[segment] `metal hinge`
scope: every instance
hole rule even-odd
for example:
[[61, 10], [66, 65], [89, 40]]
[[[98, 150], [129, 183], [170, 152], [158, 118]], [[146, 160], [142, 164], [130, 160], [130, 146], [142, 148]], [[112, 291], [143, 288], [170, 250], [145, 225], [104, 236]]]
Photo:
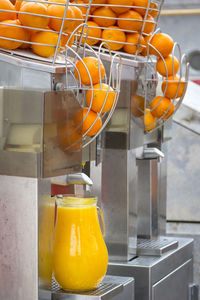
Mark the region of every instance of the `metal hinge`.
[[191, 284], [190, 286], [189, 284], [189, 300], [198, 300], [199, 298], [199, 285], [195, 284]]

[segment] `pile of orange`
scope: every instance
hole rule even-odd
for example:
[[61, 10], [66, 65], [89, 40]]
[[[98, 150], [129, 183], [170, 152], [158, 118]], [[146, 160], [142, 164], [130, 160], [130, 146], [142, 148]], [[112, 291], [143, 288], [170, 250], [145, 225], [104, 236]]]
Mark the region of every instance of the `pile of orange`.
[[[158, 5], [147, 0], [93, 0], [88, 23], [87, 22], [89, 28], [85, 31], [88, 35], [87, 43], [92, 46], [101, 42], [105, 42], [104, 47], [109, 46], [110, 50], [123, 50], [130, 54], [140, 54], [146, 46], [144, 38], [154, 31], [155, 19], [158, 13]], [[89, 0], [82, 0], [87, 4]], [[145, 14], [148, 9], [148, 15]]]
[[[0, 0], [0, 24], [0, 47], [5, 49], [12, 50], [19, 48], [31, 48], [34, 53], [43, 57], [51, 57], [55, 52], [58, 42], [59, 35], [66, 6], [68, 0], [46, 0], [46, 3], [42, 2], [40, 3], [41, 0], [34, 1], [16, 0], [14, 6], [10, 0]], [[68, 7], [65, 20], [63, 25], [62, 36], [58, 47], [58, 51], [64, 49], [67, 42], [70, 47], [73, 43], [75, 38], [71, 34], [84, 20], [84, 16], [87, 11], [87, 5], [83, 6], [78, 6], [84, 4], [83, 0], [78, 0], [76, 4], [72, 4]]]
[[86, 86], [90, 86], [86, 93], [86, 103], [88, 107], [83, 107], [77, 114], [74, 119], [75, 126], [83, 126], [83, 134], [90, 136], [96, 135], [102, 127], [102, 122], [101, 115], [111, 110], [115, 101], [115, 92], [113, 88], [102, 82], [105, 76], [105, 68], [102, 62], [95, 57], [86, 57], [76, 63], [75, 74], [76, 79], [82, 84]]

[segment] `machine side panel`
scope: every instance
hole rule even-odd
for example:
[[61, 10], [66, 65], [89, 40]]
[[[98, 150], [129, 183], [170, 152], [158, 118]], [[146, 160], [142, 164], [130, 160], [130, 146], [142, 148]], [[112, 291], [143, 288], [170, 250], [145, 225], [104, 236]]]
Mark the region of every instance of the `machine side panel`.
[[160, 281], [153, 286], [152, 291], [152, 300], [161, 300], [159, 299], [166, 300], [175, 300], [179, 299], [184, 300], [188, 300], [189, 298], [189, 283], [192, 282], [192, 274], [193, 262], [191, 258], [189, 261], [182, 265]]
[[38, 262], [37, 251], [38, 247], [37, 234], [37, 192], [38, 184], [36, 179], [31, 179], [18, 177], [0, 176], [0, 229], [0, 299], [5, 300], [36, 300], [38, 297]]

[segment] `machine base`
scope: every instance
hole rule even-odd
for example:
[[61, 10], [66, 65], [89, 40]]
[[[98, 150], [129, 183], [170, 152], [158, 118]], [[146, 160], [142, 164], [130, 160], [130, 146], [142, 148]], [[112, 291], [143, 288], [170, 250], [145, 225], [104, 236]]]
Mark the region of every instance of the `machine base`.
[[104, 300], [102, 299], [123, 300], [125, 299], [130, 300], [134, 300], [134, 280], [133, 278], [110, 276], [106, 276], [98, 289], [92, 291], [79, 293], [64, 292], [54, 281], [51, 291], [44, 290], [40, 290], [39, 295], [39, 300], [80, 300]]
[[[190, 291], [190, 287], [193, 282], [193, 240], [184, 238], [174, 238], [178, 243], [178, 248], [165, 253], [160, 257], [140, 256], [126, 263], [125, 262], [119, 263], [109, 263], [108, 274], [111, 275], [125, 276], [134, 277], [135, 281], [135, 300], [179, 300], [177, 299], [185, 300], [193, 299], [194, 300], [198, 300], [198, 298], [191, 298]], [[127, 297], [126, 300], [130, 300]]]

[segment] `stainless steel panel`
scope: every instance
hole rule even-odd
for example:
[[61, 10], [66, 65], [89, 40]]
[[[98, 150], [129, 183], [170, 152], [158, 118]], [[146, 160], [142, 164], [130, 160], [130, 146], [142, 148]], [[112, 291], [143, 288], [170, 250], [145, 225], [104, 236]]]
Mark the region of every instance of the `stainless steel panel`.
[[[59, 126], [65, 126], [71, 122], [75, 113], [79, 110], [80, 106], [76, 99], [71, 91], [48, 92], [12, 89], [1, 89], [0, 97], [0, 102], [3, 109], [3, 113], [0, 119], [1, 144], [0, 151], [0, 174], [5, 175], [9, 175], [33, 177], [49, 177], [65, 175], [66, 173], [80, 172], [82, 167], [82, 160], [81, 149], [76, 151], [69, 151], [63, 148], [59, 141], [58, 134], [58, 130]], [[65, 137], [66, 132], [63, 132], [63, 140]], [[80, 134], [80, 142], [81, 140], [81, 132]]]
[[50, 192], [50, 181], [45, 181], [45, 185], [36, 179], [23, 178], [21, 177], [0, 176], [1, 185], [0, 186], [0, 241], [1, 245], [0, 250], [0, 299], [7, 300], [36, 300], [38, 297], [38, 217], [38, 198], [46, 197]]
[[159, 188], [158, 165], [158, 159], [141, 159], [143, 160], [137, 159], [138, 173], [138, 189], [137, 193], [138, 199], [138, 236], [148, 238], [157, 237], [159, 233], [159, 225], [158, 221], [159, 211]]
[[102, 208], [104, 213], [106, 229], [107, 229], [106, 240], [110, 257], [110, 260], [119, 260], [126, 261], [128, 258], [128, 251], [129, 237], [135, 237], [135, 246], [136, 244], [136, 218], [137, 214], [136, 209], [136, 195], [135, 197], [136, 189], [135, 182], [137, 170], [135, 163], [135, 153], [133, 149], [129, 151], [125, 150], [105, 149], [103, 154], [102, 173]]
[[[82, 156], [81, 149], [75, 151], [62, 149], [61, 145], [59, 144], [58, 137], [58, 131], [59, 126], [63, 126], [66, 124], [70, 124], [73, 120], [74, 116], [80, 108], [80, 106], [74, 95], [71, 91], [59, 91], [55, 92], [45, 92], [44, 113], [44, 138], [43, 161], [43, 177], [53, 177], [67, 174], [68, 173], [76, 173], [81, 172], [82, 166]], [[81, 130], [80, 133], [80, 142], [82, 138]]]
[[132, 278], [124, 277], [106, 276], [103, 281], [98, 288], [92, 291], [77, 293], [63, 292], [65, 291], [61, 290], [60, 289], [54, 282], [52, 289], [52, 300], [87, 300], [110, 300], [108, 299], [117, 300], [121, 300], [125, 299], [130, 300], [134, 300], [134, 279]]
[[179, 299], [184, 300], [189, 300], [189, 284], [192, 280], [191, 276], [193, 265], [192, 259], [191, 259], [176, 269], [154, 285], [152, 288], [152, 299], [155, 300], [161, 300], [159, 299], [166, 300], [175, 300]]
[[55, 198], [51, 196], [51, 179], [44, 179], [38, 181], [38, 225], [37, 223], [38, 229], [38, 236], [36, 237], [38, 240], [38, 269], [39, 287], [51, 287], [52, 281], [52, 265], [53, 243], [54, 230], [55, 218]]

